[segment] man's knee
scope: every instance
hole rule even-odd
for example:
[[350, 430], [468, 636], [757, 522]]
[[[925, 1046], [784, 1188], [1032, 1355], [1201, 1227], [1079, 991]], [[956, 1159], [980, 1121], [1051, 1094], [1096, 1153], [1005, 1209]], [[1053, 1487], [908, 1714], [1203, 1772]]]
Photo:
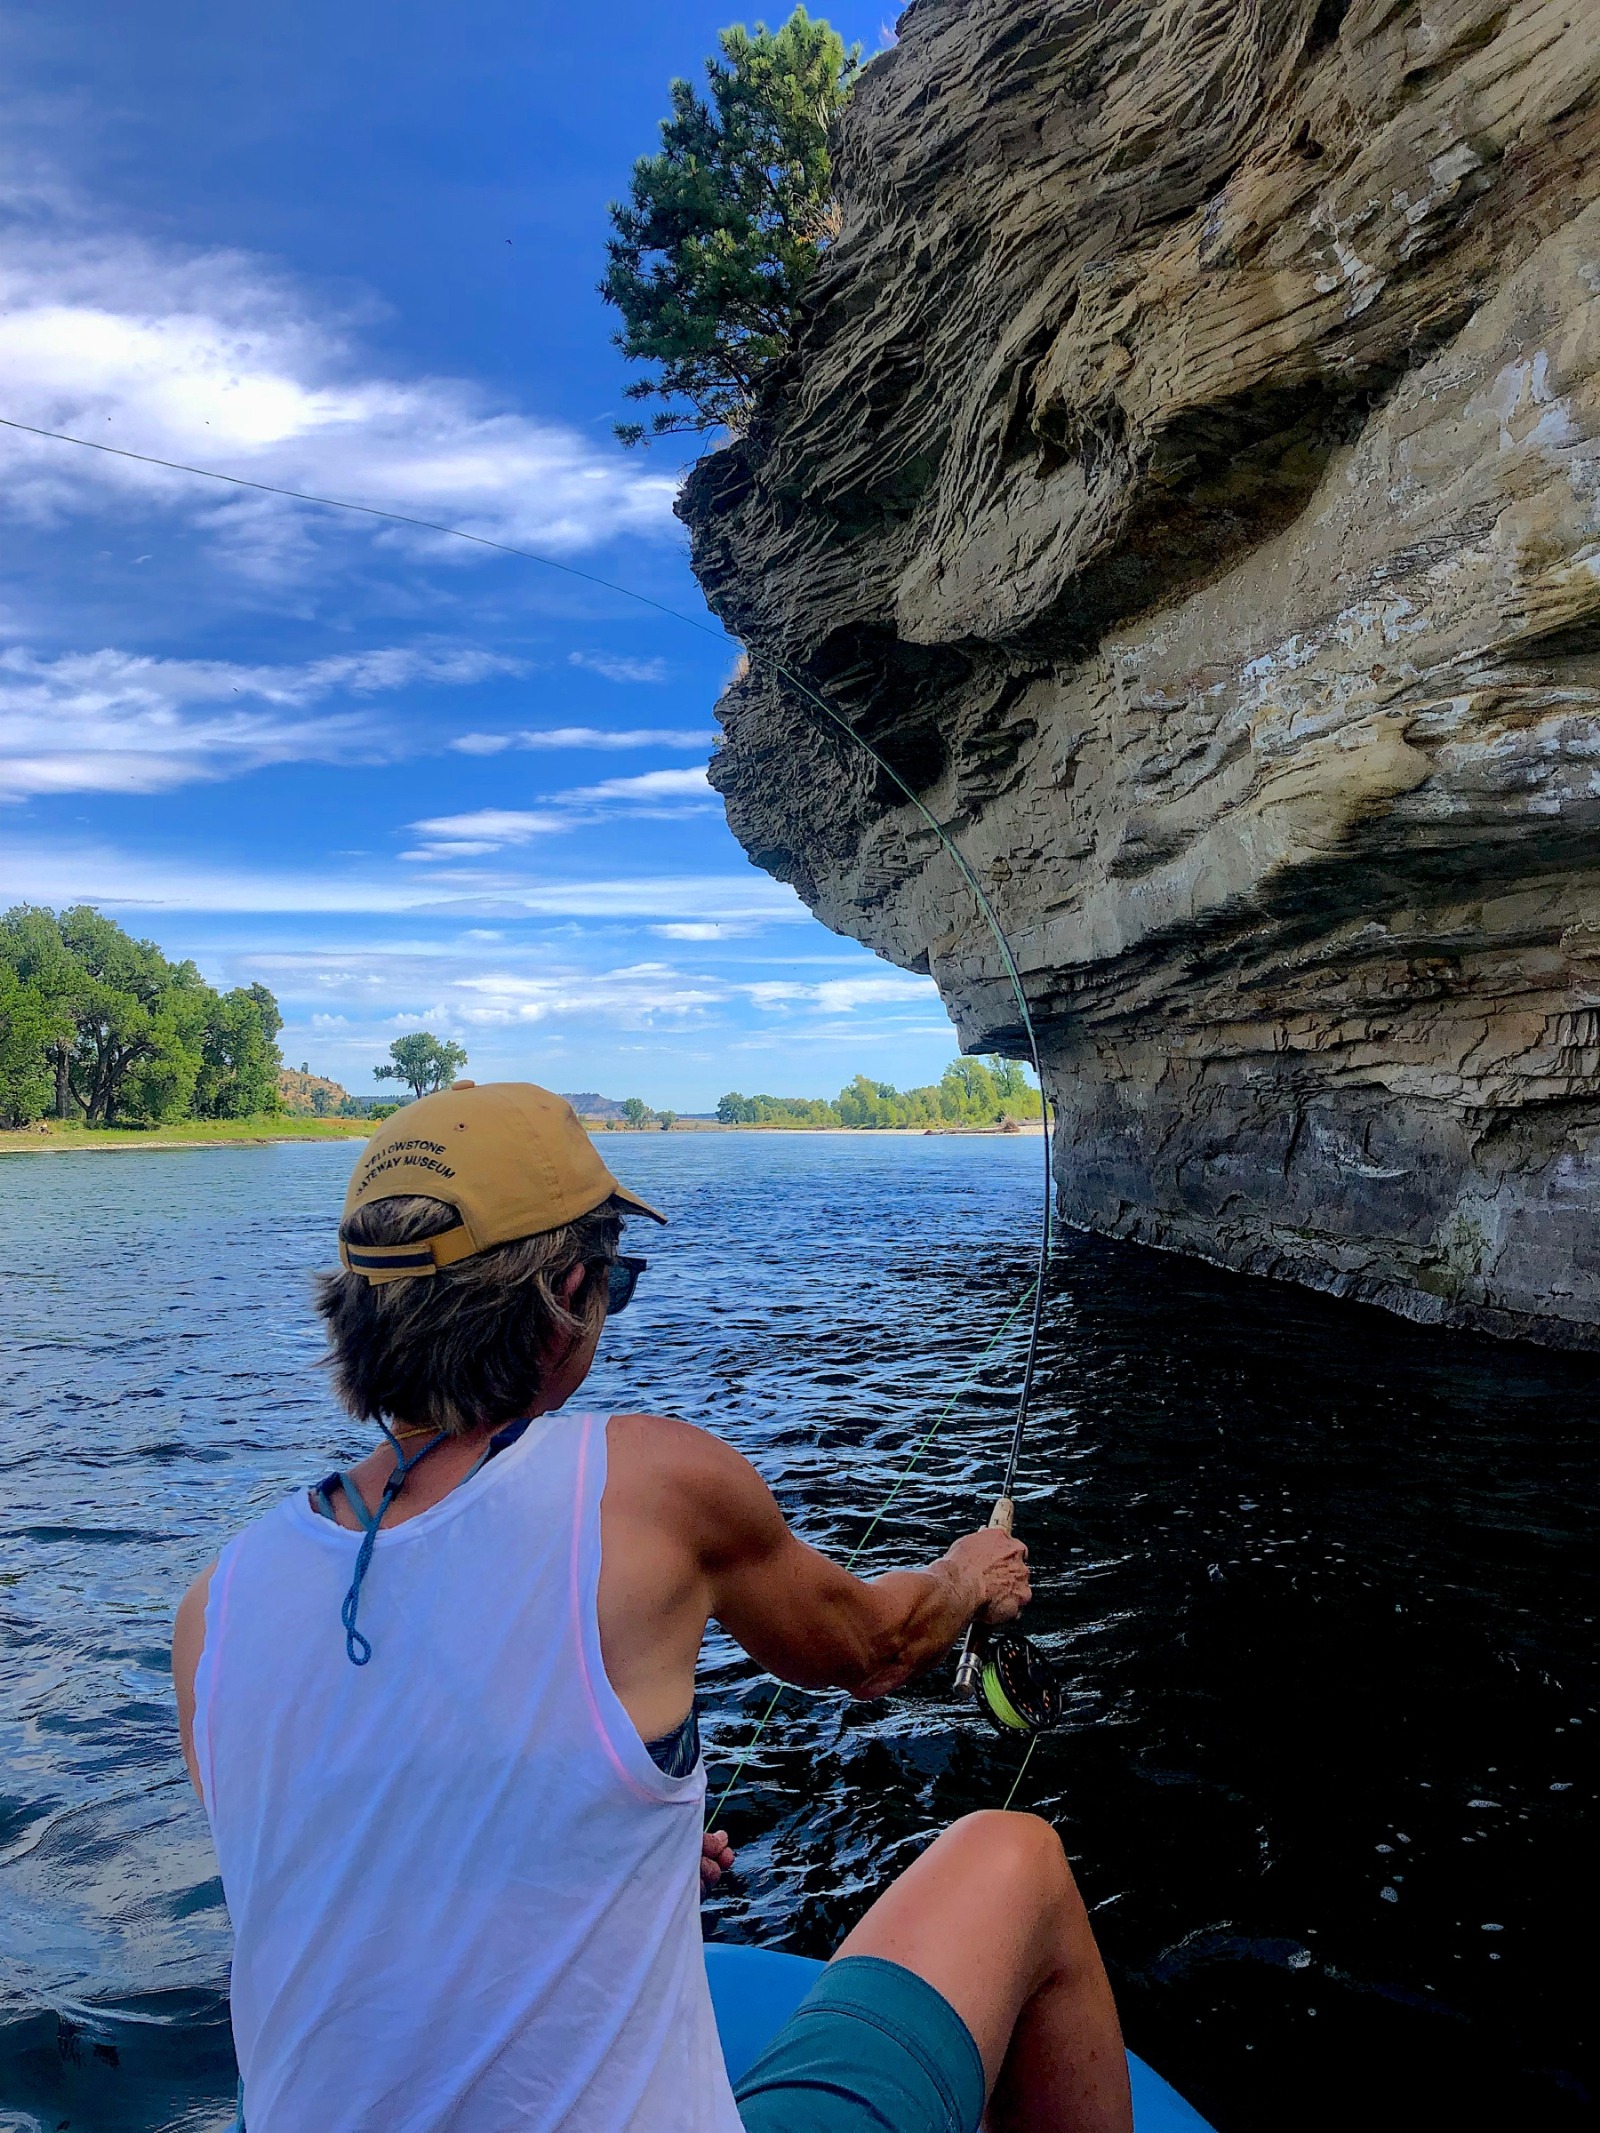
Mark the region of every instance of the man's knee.
[[1058, 1895], [1074, 1888], [1071, 1871], [1057, 1833], [1049, 1822], [1034, 1814], [999, 1810], [982, 1810], [966, 1816], [951, 1826], [942, 1840], [966, 1853], [975, 1869], [997, 1883], [1015, 1889], [1022, 1896]]

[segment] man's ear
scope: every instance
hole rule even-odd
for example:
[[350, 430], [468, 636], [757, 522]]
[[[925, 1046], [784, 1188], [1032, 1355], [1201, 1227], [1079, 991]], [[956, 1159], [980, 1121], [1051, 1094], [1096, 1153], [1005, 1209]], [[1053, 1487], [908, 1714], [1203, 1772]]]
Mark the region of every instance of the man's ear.
[[560, 1299], [564, 1306], [570, 1307], [589, 1270], [582, 1261], [572, 1267], [562, 1281], [559, 1290]]

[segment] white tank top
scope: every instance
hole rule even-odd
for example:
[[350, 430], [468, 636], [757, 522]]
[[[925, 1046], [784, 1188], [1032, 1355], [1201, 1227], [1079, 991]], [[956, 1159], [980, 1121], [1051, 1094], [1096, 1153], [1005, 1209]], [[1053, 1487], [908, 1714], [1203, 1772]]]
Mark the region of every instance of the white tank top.
[[607, 1434], [602, 1415], [546, 1416], [434, 1507], [379, 1534], [359, 1607], [371, 1663], [351, 1664], [339, 1616], [361, 1538], [316, 1515], [300, 1491], [225, 1547], [211, 1582], [196, 1690], [196, 1753], [235, 1938], [231, 2004], [249, 2133], [740, 2133], [708, 1995], [698, 1912], [704, 1766], [677, 1780], [657, 1769], [605, 1676], [596, 1617]]

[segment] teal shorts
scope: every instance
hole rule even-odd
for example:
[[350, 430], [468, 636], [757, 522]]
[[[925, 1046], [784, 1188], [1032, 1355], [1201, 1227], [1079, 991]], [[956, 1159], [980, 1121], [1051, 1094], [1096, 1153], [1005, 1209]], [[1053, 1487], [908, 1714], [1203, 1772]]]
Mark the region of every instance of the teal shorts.
[[968, 2027], [941, 1994], [913, 1971], [873, 1956], [846, 1956], [830, 1963], [795, 2011], [734, 2085], [745, 2133], [977, 2133], [984, 2109], [985, 2081], [981, 2057]]

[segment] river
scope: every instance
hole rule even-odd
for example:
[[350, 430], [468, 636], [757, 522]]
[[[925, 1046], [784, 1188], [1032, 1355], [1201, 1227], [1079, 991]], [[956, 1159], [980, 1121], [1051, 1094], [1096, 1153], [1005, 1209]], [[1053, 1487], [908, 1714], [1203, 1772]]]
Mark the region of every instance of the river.
[[[1039, 1745], [1016, 1796], [1062, 1829], [1118, 1988], [1129, 2040], [1227, 2133], [1378, 2133], [1593, 2125], [1581, 2045], [1592, 2028], [1594, 1937], [1578, 1869], [1595, 1790], [1596, 1364], [1407, 1326], [1378, 1313], [1073, 1235], [1058, 1250], [1018, 1513], [1039, 1577], [1029, 1625], [1069, 1674], [1069, 1723]], [[0, 1163], [0, 1336], [6, 1365], [0, 1484], [0, 2133], [226, 2126], [233, 2076], [224, 2002], [228, 1929], [205, 1828], [176, 1751], [166, 1641], [175, 1598], [235, 1525], [365, 1445], [324, 1391], [307, 1282], [329, 1253], [351, 1147], [315, 1145], [18, 1156]], [[684, 1134], [608, 1138], [603, 1152], [674, 1224], [630, 1243], [652, 1260], [633, 1309], [608, 1330], [588, 1404], [666, 1409], [720, 1430], [754, 1458], [808, 1538], [846, 1549], [1027, 1285], [1039, 1190], [1036, 1141]], [[708, 1907], [708, 1933], [822, 1954], [935, 1826], [1010, 1790], [1020, 1757], [950, 1700], [945, 1670], [883, 1706], [787, 1693], [727, 1808], [740, 1869]], [[873, 1567], [925, 1557], [984, 1514], [995, 1490], [1019, 1340], [1013, 1332], [950, 1417], [872, 1540]], [[726, 1773], [771, 1692], [738, 1653], [713, 1640], [701, 1680], [713, 1783]]]

